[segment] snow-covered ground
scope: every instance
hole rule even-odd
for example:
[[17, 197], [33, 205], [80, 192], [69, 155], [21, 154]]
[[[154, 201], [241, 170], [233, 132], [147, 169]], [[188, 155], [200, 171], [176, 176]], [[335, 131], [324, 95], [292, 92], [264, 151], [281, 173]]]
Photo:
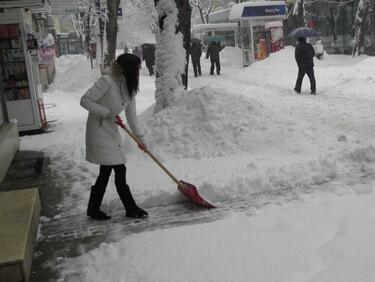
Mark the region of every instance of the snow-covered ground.
[[[213, 222], [138, 233], [111, 244], [103, 244], [97, 249], [64, 263], [66, 270], [81, 265], [88, 281], [294, 281], [374, 281], [375, 269], [372, 256], [375, 252], [372, 240], [375, 236], [375, 173], [375, 110], [375, 57], [352, 58], [344, 55], [326, 55], [323, 61], [316, 61], [317, 96], [309, 95], [309, 79], [305, 78], [301, 95], [296, 95], [293, 89], [297, 73], [293, 48], [289, 47], [247, 68], [242, 69], [239, 51], [228, 47], [222, 52], [222, 71], [220, 76], [209, 76], [209, 62], [202, 57], [202, 77], [189, 76], [190, 89], [175, 106], [153, 114], [155, 83], [144, 67], [141, 71], [140, 93], [137, 98], [137, 105], [149, 148], [178, 178], [194, 184], [205, 198], [220, 207], [228, 198], [237, 199], [263, 194], [293, 190], [293, 200], [259, 207], [255, 213], [233, 213], [227, 217]], [[90, 70], [89, 63], [84, 56], [61, 57], [57, 62], [57, 77], [45, 95], [48, 117], [54, 120], [49, 134], [22, 137], [21, 148], [43, 150], [53, 159], [58, 157], [60, 161], [52, 164], [58, 173], [71, 175], [75, 181], [70, 197], [63, 202], [76, 201], [75, 208], [65, 212], [84, 216], [89, 190], [98, 172], [98, 167], [85, 161], [84, 136], [86, 113], [79, 105], [80, 96], [100, 75]], [[128, 182], [139, 205], [145, 208], [184, 201], [171, 180], [124, 135], [124, 145], [128, 161]], [[114, 184], [111, 179], [103, 204], [110, 212], [112, 201], [119, 201]]]

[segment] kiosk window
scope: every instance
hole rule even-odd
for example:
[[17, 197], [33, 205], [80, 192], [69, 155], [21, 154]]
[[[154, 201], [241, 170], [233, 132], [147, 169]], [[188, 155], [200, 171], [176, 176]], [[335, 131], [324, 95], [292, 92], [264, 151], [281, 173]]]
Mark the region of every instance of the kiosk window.
[[30, 97], [28, 81], [26, 65], [24, 60], [24, 56], [20, 32], [18, 24], [9, 24], [7, 25], [0, 25], [0, 58], [1, 68], [0, 68], [5, 99], [8, 101], [30, 99]]
[[215, 34], [222, 35], [224, 38], [224, 42], [226, 46], [235, 46], [235, 31], [233, 30], [228, 30], [224, 31], [215, 31]]

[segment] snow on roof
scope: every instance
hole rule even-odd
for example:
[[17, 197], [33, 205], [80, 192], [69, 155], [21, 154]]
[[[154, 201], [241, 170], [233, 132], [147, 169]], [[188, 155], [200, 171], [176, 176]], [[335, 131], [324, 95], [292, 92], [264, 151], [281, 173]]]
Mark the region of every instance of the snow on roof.
[[199, 30], [216, 29], [235, 29], [237, 28], [237, 24], [235, 23], [210, 23], [206, 24], [197, 24], [192, 27], [192, 30]]
[[[240, 3], [233, 5], [229, 16], [229, 20], [232, 21], [237, 21], [244, 18], [243, 15], [244, 9], [247, 7], [254, 7], [273, 6], [278, 6], [280, 5], [285, 6], [285, 2], [283, 1], [261, 1], [257, 2], [249, 1], [251, 2], [246, 2]], [[280, 15], [274, 15], [274, 17], [280, 17]], [[264, 16], [267, 17], [271, 17], [272, 15], [268, 16]]]
[[283, 23], [280, 21], [274, 21], [270, 22], [267, 22], [265, 25], [265, 29], [277, 27], [283, 27]]

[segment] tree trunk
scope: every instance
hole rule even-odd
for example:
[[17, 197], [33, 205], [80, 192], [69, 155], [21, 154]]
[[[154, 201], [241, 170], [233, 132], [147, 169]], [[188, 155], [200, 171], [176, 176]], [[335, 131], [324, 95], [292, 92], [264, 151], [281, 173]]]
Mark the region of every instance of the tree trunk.
[[187, 89], [188, 85], [188, 73], [189, 55], [189, 51], [191, 35], [191, 13], [192, 11], [189, 0], [175, 0], [176, 5], [179, 12], [178, 15], [178, 25], [176, 28], [176, 33], [180, 31], [183, 35], [183, 47], [185, 48], [186, 56], [185, 54], [186, 59], [185, 72], [183, 76], [182, 77], [183, 84], [185, 89]]
[[[105, 23], [101, 16], [99, 12], [97, 12], [98, 18], [99, 16], [98, 22], [99, 20], [99, 46], [95, 46], [97, 47], [96, 52], [96, 57], [100, 67], [101, 69], [103, 66], [104, 60], [103, 58], [104, 54], [103, 49], [104, 51], [104, 31]], [[101, 9], [100, 0], [95, 0], [95, 6], [98, 11], [102, 10]]]
[[121, 0], [108, 0], [107, 2], [108, 18], [108, 22], [106, 28], [106, 29], [107, 51], [104, 62], [105, 66], [109, 66], [111, 62], [111, 61], [115, 60], [116, 56], [117, 34], [118, 29], [117, 20], [117, 12], [119, 7], [120, 1]]
[[368, 24], [368, 16], [369, 12], [370, 2], [369, 0], [360, 0], [358, 6], [358, 8], [354, 25], [355, 29], [354, 40], [354, 44], [352, 54], [353, 58], [357, 53], [358, 56], [363, 54], [364, 52], [365, 39], [365, 35]]
[[183, 92], [182, 74], [186, 71], [185, 50], [183, 46], [183, 33], [175, 31], [178, 25], [178, 11], [176, 6], [174, 0], [160, 0], [156, 1], [159, 20], [158, 21], [159, 29], [156, 38], [155, 67], [156, 85], [155, 98], [156, 104], [155, 111], [159, 111], [162, 109], [174, 104], [182, 96]]
[[88, 57], [89, 55], [91, 67], [92, 69], [93, 67], [92, 52], [91, 47], [91, 43], [90, 45], [91, 39], [91, 24], [90, 20], [91, 7], [90, 7], [87, 15], [86, 28], [86, 50]]
[[305, 1], [303, 0], [299, 0], [297, 4], [298, 4], [298, 16], [297, 20], [298, 24], [300, 27], [305, 26], [305, 8], [304, 10], [305, 6]]

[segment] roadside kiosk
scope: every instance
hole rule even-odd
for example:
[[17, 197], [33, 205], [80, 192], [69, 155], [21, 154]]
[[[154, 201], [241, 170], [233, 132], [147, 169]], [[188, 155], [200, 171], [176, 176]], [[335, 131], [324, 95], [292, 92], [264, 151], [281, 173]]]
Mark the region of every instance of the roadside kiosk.
[[[243, 54], [243, 66], [248, 66], [256, 60], [263, 59], [269, 55], [270, 50], [273, 50], [269, 46], [273, 43], [274, 46], [283, 46], [283, 43], [271, 42], [272, 38], [270, 34], [270, 30], [275, 35], [275, 28], [278, 28], [277, 35], [278, 33], [277, 39], [283, 41], [283, 36], [280, 36], [280, 31], [282, 34], [282, 21], [286, 14], [286, 5], [284, 1], [267, 1], [263, 2], [245, 2], [233, 5], [229, 17], [230, 21], [238, 22], [239, 28], [239, 39]], [[266, 25], [271, 22], [276, 22], [281, 23], [276, 25]], [[276, 51], [279, 48], [272, 48]]]
[[[7, 8], [5, 9], [0, 9], [0, 86], [1, 96], [3, 100], [3, 110], [7, 115], [8, 120], [17, 119], [18, 131], [43, 130], [47, 128], [47, 123], [42, 92], [42, 87], [39, 80], [38, 66], [38, 43], [33, 30], [33, 25], [31, 9], [20, 7], [12, 7], [11, 4], [20, 5], [22, 1], [5, 1], [0, 3], [0, 8]], [[24, 1], [26, 5], [45, 5], [42, 0]]]

